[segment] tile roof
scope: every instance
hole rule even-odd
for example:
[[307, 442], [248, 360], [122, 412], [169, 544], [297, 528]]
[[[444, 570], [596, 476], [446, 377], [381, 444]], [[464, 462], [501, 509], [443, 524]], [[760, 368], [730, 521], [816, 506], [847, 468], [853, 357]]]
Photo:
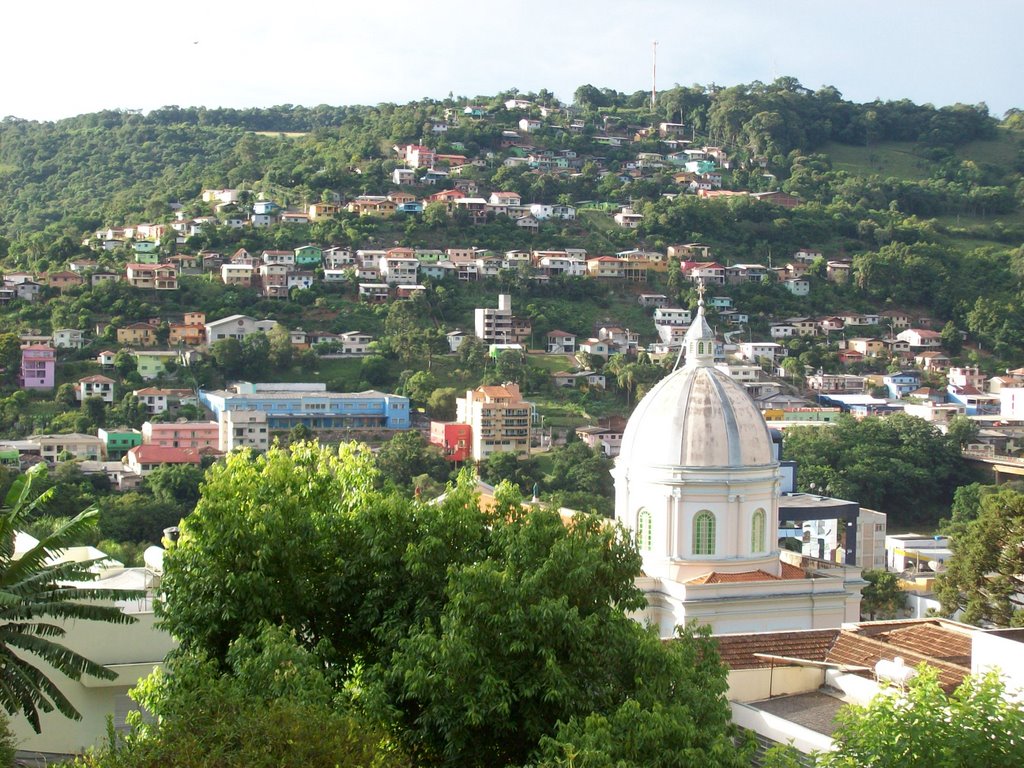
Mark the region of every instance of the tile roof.
[[180, 463], [201, 464], [201, 458], [199, 453], [190, 449], [160, 446], [149, 444], [144, 444], [133, 448], [128, 452], [133, 455], [138, 463], [143, 464], [168, 463]]
[[686, 584], [696, 585], [707, 584], [742, 583], [780, 580], [780, 578], [763, 570], [750, 571], [734, 573], [712, 571], [706, 574], [687, 580]]
[[825, 661], [828, 653], [841, 630], [837, 628], [828, 629], [727, 635], [720, 635], [713, 638], [718, 646], [719, 653], [724, 663], [731, 669], [748, 669], [771, 666], [772, 662], [766, 658], [759, 658], [756, 654], [803, 659], [821, 662]]
[[906, 647], [895, 646], [882, 640], [851, 632], [843, 632], [839, 636], [829, 652], [826, 661], [833, 663], [866, 667], [873, 670], [876, 664], [883, 659], [891, 660], [896, 656], [901, 656], [907, 665], [913, 667], [923, 662], [927, 663], [938, 671], [940, 683], [946, 692], [952, 692], [971, 671], [969, 665], [952, 663], [923, 653], [916, 652]]

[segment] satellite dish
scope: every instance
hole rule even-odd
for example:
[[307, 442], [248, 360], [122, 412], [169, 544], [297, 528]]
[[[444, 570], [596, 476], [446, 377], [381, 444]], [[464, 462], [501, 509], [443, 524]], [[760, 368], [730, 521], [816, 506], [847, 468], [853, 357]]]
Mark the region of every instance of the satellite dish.
[[928, 566], [931, 571], [938, 573], [943, 567], [943, 562], [936, 560], [928, 560]]

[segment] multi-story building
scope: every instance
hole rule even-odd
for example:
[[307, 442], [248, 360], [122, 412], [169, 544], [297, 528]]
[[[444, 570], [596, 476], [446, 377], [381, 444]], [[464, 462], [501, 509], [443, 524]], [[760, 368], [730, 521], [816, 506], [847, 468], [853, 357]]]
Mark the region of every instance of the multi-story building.
[[151, 264], [129, 263], [126, 269], [127, 282], [133, 287], [137, 288], [159, 290], [178, 290], [177, 272], [175, 266], [168, 264]]
[[258, 332], [270, 332], [277, 324], [276, 320], [257, 320], [249, 316], [236, 314], [214, 321], [207, 322], [205, 326], [207, 342], [211, 344], [217, 341], [232, 338], [242, 341], [248, 335]]
[[483, 386], [473, 390], [468, 390], [464, 398], [457, 398], [457, 422], [470, 425], [472, 432], [471, 457], [477, 461], [485, 459], [492, 453], [507, 452], [526, 458], [530, 452], [532, 413], [532, 404], [522, 399], [518, 385], [509, 383], [502, 386]]
[[387, 256], [381, 257], [379, 263], [379, 273], [384, 282], [390, 285], [401, 284], [416, 284], [419, 264], [417, 259], [411, 256], [392, 255], [390, 251]]
[[218, 449], [225, 453], [241, 448], [248, 448], [258, 451], [266, 451], [269, 446], [269, 432], [266, 412], [253, 410], [226, 410], [221, 413], [218, 420], [219, 434]]
[[430, 443], [440, 447], [446, 459], [456, 462], [466, 460], [472, 456], [472, 425], [455, 422], [443, 422], [431, 421]]
[[76, 400], [83, 402], [92, 397], [99, 397], [106, 403], [114, 403], [114, 380], [101, 375], [92, 375], [80, 379], [75, 387]]
[[97, 430], [97, 436], [103, 442], [108, 460], [116, 461], [121, 459], [133, 448], [142, 444], [142, 433], [138, 430], [128, 427], [112, 427], [107, 429], [101, 428]]
[[254, 383], [242, 382], [227, 390], [201, 390], [199, 396], [201, 403], [210, 410], [219, 422], [226, 411], [261, 411], [266, 413], [268, 429], [282, 431], [301, 425], [315, 431], [376, 428], [383, 429], [408, 429], [410, 425], [409, 399], [404, 397], [372, 390], [358, 393], [342, 393], [328, 392], [324, 383]]
[[26, 389], [52, 389], [54, 385], [56, 354], [54, 348], [44, 345], [26, 345], [21, 347], [22, 354], [21, 371], [21, 386]]
[[77, 349], [81, 349], [84, 344], [84, 340], [82, 331], [77, 329], [58, 329], [53, 331], [53, 344], [54, 348]]
[[157, 326], [153, 324], [145, 322], [136, 322], [117, 329], [116, 336], [119, 344], [134, 346], [150, 346], [156, 344], [157, 340], [156, 336]]
[[506, 294], [499, 294], [497, 308], [475, 308], [475, 335], [486, 342], [492, 343], [509, 344], [523, 343], [529, 338], [532, 328], [528, 318], [520, 318], [513, 315], [511, 305], [511, 296]]
[[97, 461], [102, 460], [104, 448], [104, 442], [97, 436], [78, 433], [66, 434], [40, 434], [27, 437], [28, 441], [39, 445], [40, 457], [52, 464], [60, 461], [77, 459]]
[[155, 445], [163, 447], [184, 448], [198, 451], [204, 448], [218, 449], [220, 428], [217, 422], [211, 421], [195, 421], [155, 422], [147, 421], [142, 426], [143, 445]]
[[226, 263], [221, 265], [221, 280], [223, 284], [236, 286], [247, 287], [251, 286], [252, 282], [254, 267], [250, 264], [244, 264]]
[[181, 405], [192, 404], [198, 404], [198, 400], [193, 390], [183, 389], [164, 389], [153, 387], [133, 391], [133, 393], [146, 408], [150, 415], [167, 412], [175, 412]]

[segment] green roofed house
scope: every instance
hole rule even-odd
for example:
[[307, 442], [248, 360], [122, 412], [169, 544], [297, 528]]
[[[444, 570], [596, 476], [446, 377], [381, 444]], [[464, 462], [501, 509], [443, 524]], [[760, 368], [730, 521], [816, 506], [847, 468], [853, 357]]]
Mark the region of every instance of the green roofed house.
[[0, 446], [0, 465], [17, 467], [20, 462], [20, 452], [16, 447], [10, 446]]
[[106, 447], [106, 453], [109, 460], [118, 460], [124, 457], [131, 448], [142, 444], [142, 433], [138, 430], [124, 426], [98, 430], [97, 435], [104, 443]]
[[316, 267], [322, 264], [323, 251], [320, 247], [313, 245], [304, 245], [294, 249], [295, 259], [295, 265], [298, 267]]

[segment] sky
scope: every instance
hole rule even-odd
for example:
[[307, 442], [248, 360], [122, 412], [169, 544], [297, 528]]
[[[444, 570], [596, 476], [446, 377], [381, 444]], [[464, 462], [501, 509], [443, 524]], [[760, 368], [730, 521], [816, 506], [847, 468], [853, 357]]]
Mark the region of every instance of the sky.
[[852, 101], [907, 98], [936, 105], [986, 102], [994, 116], [1024, 104], [1020, 75], [1024, 70], [1024, 48], [1018, 40], [1024, 21], [1024, 1], [989, 0], [973, 5], [942, 0], [622, 0], [518, 0], [510, 4], [468, 0], [360, 2], [348, 0], [291, 4], [261, 0], [242, 2], [119, 0], [16, 2], [4, 6], [0, 60], [0, 115], [47, 121], [103, 109], [151, 109], [166, 106], [248, 107], [281, 104], [372, 104], [454, 96], [491, 95], [514, 87], [525, 93], [546, 88], [567, 102], [582, 83], [629, 92], [652, 87], [652, 42], [657, 41], [657, 85], [732, 85], [790, 75], [811, 89], [832, 84]]

